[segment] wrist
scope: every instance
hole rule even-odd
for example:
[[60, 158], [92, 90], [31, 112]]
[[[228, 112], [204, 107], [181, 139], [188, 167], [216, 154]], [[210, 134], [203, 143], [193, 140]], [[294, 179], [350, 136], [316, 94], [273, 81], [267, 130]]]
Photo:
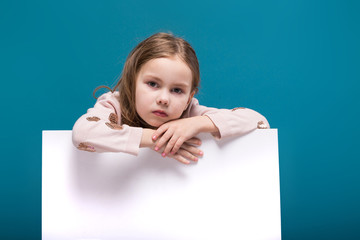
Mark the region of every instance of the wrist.
[[149, 147], [149, 148], [153, 147], [155, 143], [154, 143], [152, 139], [152, 135], [154, 134], [155, 130], [147, 128], [144, 128], [143, 131], [141, 140], [140, 144], [140, 148]]
[[218, 128], [216, 126], [210, 118], [206, 115], [199, 116], [201, 117], [201, 129], [202, 131], [200, 132], [205, 132], [214, 133], [219, 132]]

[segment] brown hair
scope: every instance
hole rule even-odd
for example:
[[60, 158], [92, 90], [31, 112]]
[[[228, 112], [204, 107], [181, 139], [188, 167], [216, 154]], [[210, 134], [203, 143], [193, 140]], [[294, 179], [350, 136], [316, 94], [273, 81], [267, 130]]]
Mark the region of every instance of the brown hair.
[[182, 59], [189, 67], [192, 73], [192, 84], [191, 91], [197, 92], [200, 80], [199, 63], [195, 52], [189, 43], [182, 38], [166, 33], [156, 33], [138, 44], [130, 53], [127, 58], [120, 78], [117, 84], [112, 91], [118, 90], [120, 93], [119, 101], [121, 106], [121, 114], [122, 124], [125, 124], [136, 127], [151, 127], [137, 114], [135, 104], [135, 96], [136, 78], [142, 66], [151, 59], [176, 56]]

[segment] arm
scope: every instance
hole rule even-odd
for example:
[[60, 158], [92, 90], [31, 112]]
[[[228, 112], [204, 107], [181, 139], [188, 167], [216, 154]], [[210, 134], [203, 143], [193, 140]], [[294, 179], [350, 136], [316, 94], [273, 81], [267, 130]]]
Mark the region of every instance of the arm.
[[118, 92], [113, 93], [109, 92], [99, 97], [94, 107], [89, 109], [86, 114], [83, 115], [75, 122], [72, 133], [73, 143], [78, 149], [94, 152], [123, 152], [135, 155], [138, 154], [141, 138], [143, 133], [143, 129], [126, 125], [120, 125], [121, 112], [120, 111], [120, 105], [117, 99], [118, 95]]
[[[137, 155], [140, 147], [146, 147], [154, 149], [156, 143], [151, 137], [155, 130], [136, 127], [131, 127], [127, 125], [120, 125], [121, 121], [120, 105], [117, 99], [118, 93], [114, 93], [106, 93], [99, 98], [94, 107], [89, 109], [86, 114], [85, 114], [78, 119], [73, 128], [72, 135], [73, 143], [78, 149], [93, 152], [123, 152], [135, 155]], [[195, 139], [189, 139], [182, 147], [178, 154], [173, 156], [173, 158], [183, 163], [188, 164], [190, 160], [197, 161], [197, 156], [201, 156], [201, 151], [197, 148], [190, 145], [200, 145]]]
[[184, 118], [166, 123], [159, 128], [155, 133], [153, 137], [155, 139], [160, 138], [156, 147], [155, 150], [160, 148], [165, 144], [167, 145], [164, 152], [165, 154], [172, 153], [176, 153], [177, 149], [187, 138], [195, 136], [201, 132], [210, 132], [215, 138], [219, 139], [230, 136], [239, 136], [244, 135], [258, 128], [269, 128], [268, 121], [260, 114], [253, 110], [245, 108], [236, 108], [232, 110], [211, 108], [199, 105], [198, 100], [194, 99], [188, 109], [184, 114]]
[[220, 109], [203, 106], [198, 103], [197, 99], [194, 99], [191, 106], [192, 108], [187, 112], [187, 116], [192, 117], [190, 116], [204, 115], [208, 116], [212, 121], [219, 131], [218, 133], [214, 133], [212, 134], [215, 138], [220, 139], [227, 137], [234, 136], [241, 136], [247, 134], [252, 131], [256, 129], [264, 129], [271, 128], [267, 120], [264, 116], [257, 112], [253, 110], [248, 108], [238, 107], [231, 110], [227, 109]]

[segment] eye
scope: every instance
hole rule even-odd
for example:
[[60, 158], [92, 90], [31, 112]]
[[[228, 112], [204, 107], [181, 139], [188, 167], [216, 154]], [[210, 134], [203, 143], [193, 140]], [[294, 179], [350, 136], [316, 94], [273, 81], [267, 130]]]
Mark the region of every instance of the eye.
[[148, 81], [150, 82], [147, 82], [147, 85], [153, 88], [157, 88], [159, 86], [156, 82], [152, 81]]
[[173, 90], [172, 88], [172, 92], [179, 94], [183, 93], [182, 89], [178, 88], [174, 88]]

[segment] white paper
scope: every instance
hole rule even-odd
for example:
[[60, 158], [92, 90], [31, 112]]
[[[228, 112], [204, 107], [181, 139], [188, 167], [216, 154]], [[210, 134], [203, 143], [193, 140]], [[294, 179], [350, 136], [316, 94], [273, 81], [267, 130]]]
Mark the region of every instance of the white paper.
[[248, 240], [281, 239], [279, 175], [277, 129], [260, 129], [252, 132], [246, 136], [218, 141], [213, 139], [209, 134], [199, 135], [203, 142], [201, 148], [204, 152], [204, 156], [197, 164], [184, 165], [171, 158], [162, 158], [160, 154], [148, 149], [141, 149], [138, 157], [122, 153], [91, 153], [78, 150], [72, 144], [71, 131], [43, 131], [42, 188], [42, 239], [47, 240], [85, 239], [164, 240], [233, 240], [244, 239]]

